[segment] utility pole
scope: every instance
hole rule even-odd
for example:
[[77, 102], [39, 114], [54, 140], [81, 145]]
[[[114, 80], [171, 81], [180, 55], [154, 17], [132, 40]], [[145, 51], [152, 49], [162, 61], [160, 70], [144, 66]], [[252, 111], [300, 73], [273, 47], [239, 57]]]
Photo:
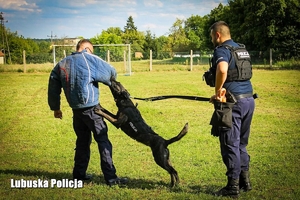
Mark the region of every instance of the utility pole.
[[48, 34], [47, 37], [50, 37], [51, 43], [52, 45], [53, 43], [52, 42], [53, 38], [56, 38], [58, 36], [54, 35], [53, 34], [51, 30], [51, 35], [49, 36]]
[[[7, 48], [10, 61], [11, 64], [11, 59], [9, 47], [7, 37], [6, 30], [4, 24], [5, 23], [9, 22], [8, 21], [7, 19], [6, 22], [3, 16], [3, 12], [0, 12], [0, 21], [1, 27], [0, 29], [2, 33], [2, 47], [4, 51], [4, 56], [5, 54], [5, 48], [4, 39], [6, 42]], [[5, 61], [4, 62], [5, 64]]]

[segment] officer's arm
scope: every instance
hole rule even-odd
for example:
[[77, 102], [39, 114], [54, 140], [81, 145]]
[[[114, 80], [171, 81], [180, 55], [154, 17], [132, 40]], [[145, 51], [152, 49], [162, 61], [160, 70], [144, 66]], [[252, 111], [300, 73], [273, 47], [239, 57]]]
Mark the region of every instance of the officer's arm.
[[225, 81], [226, 81], [228, 68], [228, 63], [224, 61], [220, 61], [222, 62], [218, 63], [216, 73], [215, 90], [216, 99], [220, 99], [221, 97], [221, 92], [220, 92], [222, 88]]

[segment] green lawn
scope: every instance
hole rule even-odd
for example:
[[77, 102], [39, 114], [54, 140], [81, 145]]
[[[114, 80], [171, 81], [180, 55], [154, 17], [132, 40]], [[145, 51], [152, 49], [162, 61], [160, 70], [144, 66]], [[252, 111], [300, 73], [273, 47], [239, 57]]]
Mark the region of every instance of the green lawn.
[[[166, 139], [177, 135], [186, 122], [189, 122], [189, 132], [182, 140], [169, 146], [173, 165], [179, 174], [181, 182], [176, 188], [169, 188], [170, 178], [168, 173], [155, 164], [149, 148], [133, 140], [109, 123], [109, 135], [114, 148], [113, 159], [119, 176], [127, 176], [131, 182], [125, 187], [109, 187], [105, 185], [104, 179], [99, 167], [99, 156], [95, 140], [91, 145], [92, 153], [88, 173], [93, 174], [94, 178], [92, 182], [86, 184], [80, 189], [64, 188], [16, 189], [11, 187], [11, 180], [31, 180], [72, 179], [72, 172], [75, 142], [76, 138], [72, 128], [72, 113], [63, 96], [62, 103], [62, 109], [64, 116], [62, 120], [55, 119], [47, 104], [47, 87], [49, 73], [42, 72], [30, 73], [20, 73], [2, 72], [0, 76], [0, 111], [1, 115], [0, 126], [0, 199], [179, 199], [227, 199], [214, 197], [212, 193], [223, 187], [226, 182], [225, 167], [221, 160], [218, 139], [210, 135], [209, 121], [214, 107], [207, 102], [173, 99], [151, 102], [132, 100], [138, 103], [138, 107], [147, 123], [158, 133]], [[298, 176], [300, 172], [300, 138], [299, 134], [300, 118], [299, 110], [300, 106], [300, 71], [294, 70], [254, 70], [254, 75], [252, 80], [255, 92], [259, 94], [260, 98], [256, 100], [256, 108], [248, 150], [251, 157], [251, 178], [253, 189], [250, 193], [242, 193], [239, 199], [298, 199], [300, 194], [300, 180]], [[182, 67], [174, 67], [169, 70], [157, 70], [150, 72], [146, 70], [137, 70], [130, 76], [119, 75], [118, 79], [127, 89], [133, 97], [147, 97], [161, 95], [191, 95], [209, 97], [213, 92], [213, 88], [209, 88], [201, 78], [205, 67], [200, 67], [191, 72]], [[109, 110], [117, 111], [110, 92], [106, 86], [101, 83], [101, 104]]]

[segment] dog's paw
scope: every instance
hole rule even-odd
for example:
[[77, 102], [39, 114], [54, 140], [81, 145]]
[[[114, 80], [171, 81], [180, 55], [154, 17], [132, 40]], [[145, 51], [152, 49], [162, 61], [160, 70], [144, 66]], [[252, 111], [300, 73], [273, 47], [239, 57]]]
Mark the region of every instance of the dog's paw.
[[94, 111], [96, 114], [101, 115], [103, 114], [102, 110], [97, 108], [95, 108]]
[[119, 126], [119, 127], [125, 123], [126, 121], [127, 123], [128, 117], [128, 116], [122, 113], [121, 113], [118, 118], [117, 122]]

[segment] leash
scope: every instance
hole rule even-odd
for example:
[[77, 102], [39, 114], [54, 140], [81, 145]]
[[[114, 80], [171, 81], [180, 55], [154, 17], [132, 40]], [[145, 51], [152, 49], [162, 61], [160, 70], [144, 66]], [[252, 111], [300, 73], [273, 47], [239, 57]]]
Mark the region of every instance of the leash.
[[[166, 99], [175, 98], [191, 100], [200, 101], [210, 101], [210, 98], [206, 97], [194, 96], [175, 95], [166, 95], [162, 96], [157, 96], [145, 98], [135, 97], [130, 97], [130, 98], [138, 100], [149, 101], [165, 100]], [[258, 95], [256, 93], [252, 95], [254, 99], [258, 98]], [[235, 103], [236, 101], [235, 97], [234, 99], [230, 99], [233, 100]], [[230, 93], [231, 95], [229, 96], [233, 97], [234, 96]]]
[[208, 101], [211, 99], [206, 97], [193, 96], [189, 96], [175, 95], [165, 95], [163, 96], [159, 96], [144, 98], [134, 97], [130, 97], [130, 98], [138, 100], [151, 101], [163, 100], [173, 98], [185, 99], [189, 100], [202, 101]]

